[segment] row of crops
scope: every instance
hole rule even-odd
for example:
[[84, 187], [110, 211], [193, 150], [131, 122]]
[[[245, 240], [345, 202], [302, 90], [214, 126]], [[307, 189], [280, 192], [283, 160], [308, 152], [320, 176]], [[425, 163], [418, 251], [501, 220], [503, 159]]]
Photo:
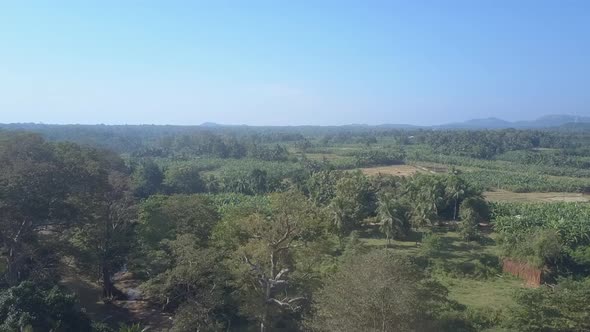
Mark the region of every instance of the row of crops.
[[563, 240], [564, 244], [573, 246], [590, 244], [590, 204], [586, 203], [560, 202], [554, 203], [494, 203], [492, 206], [492, 211], [495, 224], [495, 230], [500, 233], [525, 233], [532, 228], [551, 229], [557, 231]]
[[508, 190], [515, 192], [586, 192], [590, 187], [590, 178], [576, 178], [554, 177], [525, 172], [519, 173], [506, 171], [483, 169], [478, 169], [463, 172], [462, 177], [471, 184], [483, 190], [501, 189]]
[[561, 176], [585, 178], [590, 178], [590, 169], [581, 167], [575, 167], [571, 165], [549, 165], [541, 163], [528, 162], [518, 159], [513, 159], [507, 158], [512, 155], [509, 154], [497, 157], [506, 159], [493, 160], [479, 159], [461, 156], [430, 153], [423, 150], [408, 154], [408, 160], [413, 161], [430, 162], [456, 166], [471, 167], [493, 170], [498, 170], [516, 172], [526, 172], [530, 174], [535, 174], [555, 176]]
[[586, 203], [558, 202], [560, 203], [498, 203], [492, 204], [492, 214], [494, 222], [494, 228], [498, 235], [498, 240], [503, 256], [529, 263], [540, 268], [547, 268], [558, 276], [573, 275], [590, 271], [590, 204]]

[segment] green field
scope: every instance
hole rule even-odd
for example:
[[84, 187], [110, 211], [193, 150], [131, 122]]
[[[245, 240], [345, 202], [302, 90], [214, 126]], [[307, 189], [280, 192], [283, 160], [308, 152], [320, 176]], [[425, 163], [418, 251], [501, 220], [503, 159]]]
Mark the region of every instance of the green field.
[[[514, 302], [512, 296], [516, 290], [524, 288], [524, 284], [521, 280], [502, 273], [495, 273], [482, 277], [476, 267], [481, 262], [497, 259], [497, 248], [493, 237], [488, 236], [481, 244], [474, 242], [466, 242], [461, 239], [458, 233], [451, 231], [441, 231], [439, 234], [442, 245], [432, 256], [430, 265], [435, 267], [433, 275], [444, 285], [448, 288], [450, 298], [470, 308], [481, 310], [499, 310], [513, 306]], [[418, 257], [422, 252], [422, 248], [413, 241], [401, 241], [395, 240], [387, 247], [391, 250]], [[362, 240], [369, 246], [375, 248], [384, 248], [388, 245], [385, 239], [366, 238]]]

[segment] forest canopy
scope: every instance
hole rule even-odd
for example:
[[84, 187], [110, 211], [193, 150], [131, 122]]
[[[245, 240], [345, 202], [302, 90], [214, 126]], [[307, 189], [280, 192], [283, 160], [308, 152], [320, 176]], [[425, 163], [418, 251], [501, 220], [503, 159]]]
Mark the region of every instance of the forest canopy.
[[[585, 306], [577, 299], [587, 293], [590, 267], [589, 209], [586, 202], [489, 202], [488, 193], [559, 192], [583, 198], [590, 187], [588, 134], [546, 130], [455, 131], [360, 128], [205, 128], [158, 126], [41, 126], [19, 127], [39, 132], [0, 131], [0, 318], [2, 331], [126, 331], [146, 328], [168, 331], [360, 331], [480, 331], [496, 328], [518, 331], [586, 331]], [[543, 274], [536, 289], [524, 288], [524, 281], [501, 271], [505, 260]], [[489, 292], [498, 305], [490, 306], [479, 292]]]

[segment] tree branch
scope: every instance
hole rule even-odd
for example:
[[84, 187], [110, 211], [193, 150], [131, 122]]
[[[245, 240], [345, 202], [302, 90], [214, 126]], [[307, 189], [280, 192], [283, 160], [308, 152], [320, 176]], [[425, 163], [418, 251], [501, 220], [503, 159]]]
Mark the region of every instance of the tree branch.
[[290, 272], [288, 268], [284, 268], [275, 276], [274, 280], [280, 280], [283, 276], [284, 275], [288, 273], [289, 272]]
[[266, 301], [269, 303], [273, 303], [281, 307], [282, 308], [287, 308], [294, 311], [298, 309], [298, 306], [294, 304], [299, 301], [308, 300], [304, 297], [295, 297], [297, 298], [288, 299], [286, 298], [281, 301], [274, 298], [271, 298]]
[[252, 270], [256, 272], [265, 280], [267, 279], [264, 273], [261, 268], [257, 265], [252, 263], [248, 257], [246, 256], [244, 256], [245, 262], [250, 266]]

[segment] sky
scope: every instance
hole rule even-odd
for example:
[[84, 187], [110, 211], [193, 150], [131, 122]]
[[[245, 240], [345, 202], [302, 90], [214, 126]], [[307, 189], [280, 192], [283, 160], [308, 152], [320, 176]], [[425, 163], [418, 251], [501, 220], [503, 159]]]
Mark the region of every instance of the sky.
[[509, 120], [526, 120], [549, 114], [570, 114], [590, 116], [590, 1], [559, 0], [397, 1], [348, 0], [200, 1], [196, 0], [8, 1], [0, 1], [0, 122], [80, 123], [85, 124], [174, 124], [191, 125], [205, 122], [258, 125], [320, 125], [400, 123], [431, 125], [477, 118], [497, 117]]

